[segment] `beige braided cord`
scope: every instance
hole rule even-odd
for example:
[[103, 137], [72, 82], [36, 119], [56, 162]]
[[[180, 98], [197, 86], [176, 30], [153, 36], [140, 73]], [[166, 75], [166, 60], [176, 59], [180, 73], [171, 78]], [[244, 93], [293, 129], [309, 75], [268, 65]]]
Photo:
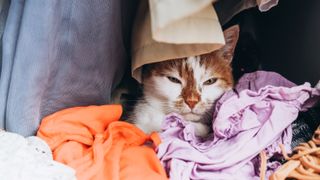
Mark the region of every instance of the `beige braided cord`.
[[263, 150], [260, 154], [261, 161], [260, 170], [260, 180], [265, 180], [265, 176], [267, 168], [267, 158], [265, 150], [264, 152]]
[[283, 180], [287, 178], [302, 180], [320, 180], [320, 127], [318, 127], [313, 136], [311, 140], [306, 143], [299, 143], [301, 144], [293, 149], [294, 154], [290, 158], [285, 151], [284, 145], [280, 144], [280, 146], [283, 155], [287, 161], [287, 162], [280, 167], [274, 174], [270, 176], [270, 180]]

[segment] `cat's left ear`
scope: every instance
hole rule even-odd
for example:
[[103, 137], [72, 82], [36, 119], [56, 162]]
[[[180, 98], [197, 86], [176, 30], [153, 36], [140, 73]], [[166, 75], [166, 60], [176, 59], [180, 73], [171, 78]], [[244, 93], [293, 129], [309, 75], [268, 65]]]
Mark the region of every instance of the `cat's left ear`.
[[230, 27], [224, 31], [225, 42], [225, 46], [218, 50], [219, 56], [224, 59], [230, 63], [232, 63], [231, 62], [233, 58], [235, 48], [239, 37], [239, 33], [240, 29], [239, 30], [239, 25], [235, 25]]

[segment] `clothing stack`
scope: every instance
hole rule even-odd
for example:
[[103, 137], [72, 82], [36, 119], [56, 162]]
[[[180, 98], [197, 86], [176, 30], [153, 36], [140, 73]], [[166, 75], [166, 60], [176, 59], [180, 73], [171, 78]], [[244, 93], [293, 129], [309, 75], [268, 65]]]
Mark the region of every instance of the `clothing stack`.
[[[0, 4], [0, 50], [1, 54], [0, 97], [0, 128], [6, 131], [0, 131], [0, 177], [7, 180], [52, 179], [66, 180], [135, 179], [262, 179], [266, 178], [281, 179], [288, 177], [305, 179], [319, 177], [319, 129], [310, 142], [298, 145], [312, 137], [312, 132], [320, 123], [319, 106], [312, 107], [318, 100], [320, 93], [319, 88], [314, 88], [308, 83], [296, 85], [275, 72], [259, 71], [243, 75], [234, 89], [227, 92], [221, 97], [213, 109], [212, 134], [204, 139], [195, 136], [194, 127], [183, 119], [179, 114], [169, 114], [164, 121], [161, 133], [146, 134], [132, 124], [121, 121], [122, 107], [118, 105], [103, 105], [111, 103], [111, 93], [119, 83], [128, 65], [131, 65], [130, 74], [140, 83], [142, 65], [183, 57], [198, 55], [219, 49], [225, 44], [222, 29], [234, 16], [246, 9], [258, 6], [259, 13], [266, 11], [278, 4], [278, 0], [187, 0], [183, 1], [169, 0], [129, 0], [90, 0], [47, 1], [3, 0]], [[284, 151], [289, 152], [295, 146], [295, 155], [288, 157]], [[134, 5], [140, 2], [138, 8]]]

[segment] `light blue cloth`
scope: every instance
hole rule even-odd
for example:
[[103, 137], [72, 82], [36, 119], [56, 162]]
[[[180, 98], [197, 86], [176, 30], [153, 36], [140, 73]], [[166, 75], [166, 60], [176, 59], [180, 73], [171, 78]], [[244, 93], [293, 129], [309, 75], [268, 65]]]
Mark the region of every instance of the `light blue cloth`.
[[124, 72], [127, 58], [124, 46], [121, 13], [122, 8], [120, 0], [33, 0], [29, 1], [19, 0], [12, 0], [10, 7], [3, 38], [3, 62], [1, 71], [0, 92], [0, 128], [26, 136], [33, 135], [38, 128], [41, 119], [45, 116], [59, 110], [70, 107], [97, 104], [104, 104], [109, 102], [112, 89], [118, 84]]

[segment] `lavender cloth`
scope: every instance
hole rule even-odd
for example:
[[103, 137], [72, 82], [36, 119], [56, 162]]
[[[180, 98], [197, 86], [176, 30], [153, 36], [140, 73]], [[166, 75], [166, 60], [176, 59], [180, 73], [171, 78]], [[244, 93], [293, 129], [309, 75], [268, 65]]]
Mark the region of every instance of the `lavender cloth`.
[[[267, 153], [267, 157], [269, 158], [279, 151], [278, 145], [281, 141], [289, 150], [292, 136], [292, 131], [290, 125], [296, 118], [299, 112], [310, 99], [314, 97], [318, 97], [320, 93], [317, 89], [311, 88], [309, 82], [299, 86], [295, 86], [278, 74], [261, 71], [245, 75], [241, 79], [236, 87], [237, 91], [231, 91], [227, 93], [217, 102], [215, 118], [213, 124], [214, 133], [211, 136], [204, 140], [197, 138], [194, 133], [194, 127], [185, 121], [177, 114], [172, 114], [167, 117], [163, 125], [163, 131], [161, 134], [162, 142], [158, 148], [158, 156], [166, 169], [171, 179], [258, 179], [258, 171], [259, 163], [257, 155], [264, 149]], [[268, 166], [270, 171], [278, 167], [277, 162], [269, 162]]]

